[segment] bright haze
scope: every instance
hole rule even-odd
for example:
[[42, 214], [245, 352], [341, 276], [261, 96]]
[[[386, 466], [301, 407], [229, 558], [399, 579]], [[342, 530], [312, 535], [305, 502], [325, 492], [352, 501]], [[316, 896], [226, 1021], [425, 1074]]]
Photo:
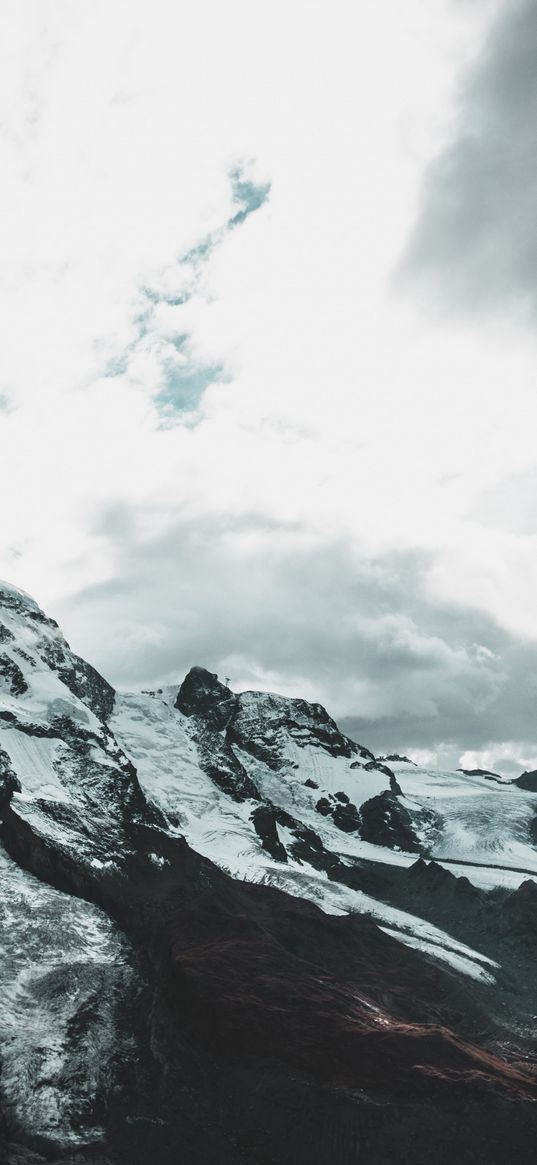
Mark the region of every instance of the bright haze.
[[2, 310], [0, 575], [29, 591], [59, 621], [72, 645], [119, 687], [154, 686], [179, 679], [194, 662], [216, 671], [236, 689], [256, 687], [322, 701], [348, 732], [378, 752], [403, 751], [440, 765], [485, 766], [510, 774], [537, 765], [537, 233], [537, 4], [488, 0], [196, 0], [49, 0], [6, 0], [0, 15]]

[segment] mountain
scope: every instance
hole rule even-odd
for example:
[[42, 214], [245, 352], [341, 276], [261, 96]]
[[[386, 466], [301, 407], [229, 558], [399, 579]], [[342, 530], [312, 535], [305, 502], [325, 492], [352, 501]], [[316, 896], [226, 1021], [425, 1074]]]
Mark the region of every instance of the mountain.
[[23, 591], [0, 585], [0, 1036], [0, 1160], [8, 1165], [66, 1161], [72, 1165], [176, 1165], [308, 1165], [411, 1162], [533, 1161], [537, 1121], [537, 988], [537, 791], [481, 771], [448, 773], [426, 770], [397, 755], [381, 759], [341, 733], [322, 705], [261, 692], [234, 693], [213, 674], [195, 666], [176, 687], [122, 695], [70, 649], [57, 625]]

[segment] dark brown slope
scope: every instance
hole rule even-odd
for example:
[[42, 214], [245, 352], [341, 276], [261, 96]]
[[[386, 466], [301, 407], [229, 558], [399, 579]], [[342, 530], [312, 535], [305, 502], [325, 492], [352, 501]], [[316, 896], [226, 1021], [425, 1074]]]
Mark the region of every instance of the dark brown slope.
[[[3, 837], [17, 861], [59, 888], [85, 895], [107, 908], [148, 956], [152, 993], [141, 1020], [147, 1031], [144, 1057], [127, 1089], [108, 1099], [110, 1159], [133, 1165], [152, 1159], [166, 1165], [184, 1160], [189, 1165], [277, 1165], [322, 1165], [328, 1158], [341, 1165], [356, 1161], [357, 1144], [379, 1137], [377, 1162], [394, 1159], [381, 1140], [393, 1135], [394, 1102], [415, 1132], [447, 1103], [472, 1104], [469, 1119], [480, 1126], [486, 1110], [502, 1127], [508, 1113], [524, 1111], [525, 1125], [537, 1132], [536, 1077], [493, 1053], [495, 1034], [470, 993], [457, 979], [389, 938], [365, 917], [328, 917], [313, 905], [274, 889], [235, 882], [180, 841], [171, 839], [153, 825], [133, 824], [121, 872], [95, 874], [91, 881], [72, 857], [57, 854], [9, 808], [4, 813]], [[327, 1148], [318, 1124], [321, 1111], [338, 1144], [337, 1157], [325, 1158]], [[388, 1103], [392, 1125], [389, 1133], [380, 1117]], [[93, 1160], [108, 1160], [94, 1145]], [[487, 1161], [500, 1160], [492, 1144]], [[521, 1142], [517, 1160], [525, 1161]]]

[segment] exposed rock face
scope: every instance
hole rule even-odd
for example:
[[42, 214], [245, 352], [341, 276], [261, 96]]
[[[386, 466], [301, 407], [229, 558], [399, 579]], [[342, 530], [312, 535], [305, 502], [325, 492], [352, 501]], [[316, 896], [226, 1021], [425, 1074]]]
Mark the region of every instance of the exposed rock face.
[[195, 716], [202, 719], [207, 729], [216, 732], [223, 731], [229, 723], [236, 708], [237, 698], [226, 686], [219, 681], [217, 676], [200, 667], [192, 667], [180, 688], [175, 705], [179, 711], [188, 716]]
[[[358, 834], [362, 840], [375, 845], [399, 849], [411, 853], [421, 853], [425, 849], [415, 830], [412, 817], [399, 799], [401, 790], [392, 774], [389, 774], [390, 788], [363, 803], [359, 810], [343, 792], [320, 797], [316, 804], [316, 811], [324, 817], [332, 819], [336, 827], [344, 832]], [[384, 766], [380, 766], [378, 772], [384, 772]]]
[[[489, 912], [484, 892], [433, 864], [393, 865], [395, 845], [410, 853], [416, 823], [400, 790], [405, 780], [341, 733], [321, 705], [259, 693], [236, 695], [203, 668], [192, 669], [178, 692], [116, 697], [106, 681], [71, 653], [56, 625], [22, 592], [0, 589], [0, 636], [6, 659], [0, 696], [0, 1085], [0, 1159], [8, 1165], [39, 1165], [61, 1159], [64, 1165], [175, 1165], [180, 1157], [191, 1165], [356, 1165], [357, 1152], [379, 1165], [409, 1157], [417, 1165], [448, 1161], [493, 1160], [516, 1137], [516, 1160], [531, 1160], [537, 1128], [537, 1088], [529, 1026], [522, 1041], [522, 999], [515, 1036], [496, 1019], [507, 993], [490, 936], [499, 929], [518, 959], [535, 916], [535, 883], [497, 895]], [[426, 920], [440, 917], [467, 931], [458, 938]], [[409, 914], [397, 894], [425, 909], [425, 917]], [[468, 945], [476, 928], [485, 945], [481, 952]], [[451, 1156], [441, 1155], [447, 1129]]]
[[433, 861], [427, 862], [420, 858], [407, 872], [406, 877], [409, 883], [426, 889], [434, 894], [471, 897], [480, 903], [481, 899], [480, 892], [474, 887], [466, 877], [456, 875]]
[[277, 827], [277, 814], [275, 810], [267, 805], [262, 805], [252, 811], [252, 821], [264, 847], [276, 860], [287, 863], [288, 857], [286, 849], [280, 840]]
[[416, 763], [404, 755], [394, 754], [388, 755], [377, 758], [382, 761], [403, 763], [416, 766]]
[[316, 804], [316, 811], [324, 817], [330, 817], [338, 828], [344, 832], [360, 833], [362, 821], [361, 816], [356, 807], [345, 794], [338, 793], [320, 798]]
[[522, 789], [532, 792], [537, 793], [537, 770], [525, 772], [519, 777], [514, 780], [512, 783]]
[[[136, 1024], [126, 1016], [143, 987], [136, 954], [106, 914], [77, 897], [68, 897], [30, 875], [0, 850], [0, 914], [2, 925], [0, 983], [1, 1104], [7, 1125], [34, 1149], [83, 1148], [103, 1140], [103, 1116], [115, 1092], [117, 1098], [128, 1082], [129, 1074], [120, 1065], [136, 1059], [142, 1050]], [[136, 1112], [137, 1097], [131, 1097]]]
[[[3, 611], [2, 627], [5, 641], [14, 644], [11, 655], [23, 660], [34, 670], [39, 669], [42, 664], [58, 676], [69, 692], [85, 704], [100, 718], [104, 720], [110, 715], [114, 704], [115, 693], [113, 688], [94, 668], [72, 652], [54, 620], [47, 617], [31, 597], [15, 589], [0, 583], [0, 599]], [[25, 634], [21, 644], [20, 636], [15, 637], [9, 626], [10, 619], [24, 628]]]
[[16, 696], [24, 694], [28, 689], [21, 670], [17, 663], [13, 660], [5, 653], [0, 653], [0, 685], [12, 695]]
[[361, 820], [360, 831], [363, 839], [378, 845], [396, 847], [409, 852], [421, 852], [422, 848], [414, 830], [411, 816], [398, 799], [396, 794], [390, 790], [382, 793], [363, 804], [361, 808]]
[[467, 776], [477, 776], [490, 777], [495, 779], [502, 780], [499, 774], [494, 773], [489, 770], [485, 770], [480, 768], [472, 769], [461, 769], [456, 770]]
[[22, 791], [22, 787], [16, 775], [11, 768], [10, 759], [4, 751], [0, 748], [0, 812], [8, 806], [14, 793]]
[[202, 765], [207, 774], [223, 791], [238, 801], [259, 800], [258, 791], [238, 758], [228, 746], [229, 726], [237, 707], [237, 697], [211, 673], [200, 667], [193, 667], [181, 685], [175, 704], [178, 711], [192, 720], [194, 736], [198, 747]]
[[250, 692], [234, 695], [215, 675], [200, 667], [193, 667], [183, 682], [175, 701], [175, 708], [192, 721], [204, 769], [224, 791], [238, 800], [259, 799], [259, 790], [244, 766], [243, 755], [261, 763], [275, 773], [285, 765], [285, 751], [289, 743], [300, 750], [313, 747], [334, 758], [362, 757], [368, 766], [391, 775], [389, 770], [377, 765], [371, 753], [340, 733], [335, 723], [321, 705], [295, 699], [276, 697], [270, 694]]
[[275, 696], [267, 693], [246, 692], [236, 697], [236, 707], [228, 728], [229, 742], [238, 746], [275, 771], [281, 766], [286, 742], [290, 740], [301, 750], [309, 746], [322, 748], [329, 756], [351, 758], [357, 756], [373, 760], [371, 753], [340, 733], [335, 723], [320, 704], [310, 704], [303, 700]]
[[529, 947], [535, 949], [537, 945], [537, 884], [530, 880], [526, 880], [501, 903], [499, 912], [501, 916], [499, 923], [505, 933], [517, 937]]

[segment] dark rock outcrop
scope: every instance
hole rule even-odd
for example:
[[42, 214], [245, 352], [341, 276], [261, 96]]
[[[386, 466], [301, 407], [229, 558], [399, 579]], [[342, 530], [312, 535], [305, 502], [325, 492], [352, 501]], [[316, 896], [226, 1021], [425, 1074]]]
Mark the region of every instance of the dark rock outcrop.
[[334, 757], [350, 758], [357, 756], [371, 758], [372, 754], [340, 732], [335, 722], [321, 704], [259, 692], [245, 692], [238, 696], [235, 710], [228, 726], [227, 737], [230, 744], [238, 746], [273, 770], [278, 771], [282, 763], [282, 749], [286, 740], [290, 740], [299, 748], [312, 747], [321, 750]]
[[365, 771], [377, 771], [382, 773], [390, 778], [395, 778], [392, 770], [385, 764], [375, 759], [374, 759], [364, 765]]
[[497, 924], [502, 930], [503, 934], [520, 940], [535, 952], [537, 945], [537, 886], [535, 882], [527, 879], [515, 890], [511, 891], [497, 904], [496, 911], [498, 918]]
[[353, 803], [349, 802], [346, 804], [337, 804], [333, 811], [333, 819], [336, 826], [344, 832], [352, 833], [360, 830], [362, 821], [360, 813], [357, 808]]
[[14, 793], [21, 791], [21, 783], [11, 767], [10, 759], [6, 752], [0, 748], [0, 813], [10, 802]]
[[387, 790], [363, 804], [360, 811], [361, 820], [360, 831], [362, 839], [377, 845], [395, 847], [408, 852], [422, 852], [422, 845], [414, 830], [413, 822], [409, 813], [392, 790]]
[[526, 771], [519, 777], [514, 780], [512, 784], [526, 791], [537, 793], [537, 770]]
[[456, 771], [462, 773], [467, 776], [475, 776], [494, 779], [496, 780], [503, 781], [500, 775], [489, 770], [485, 770], [481, 768], [477, 768], [468, 770], [459, 767]]
[[456, 875], [451, 871], [433, 861], [427, 862], [421, 858], [408, 869], [406, 876], [407, 882], [421, 889], [437, 894], [471, 898], [477, 901], [481, 899], [481, 892], [464, 876]]
[[199, 748], [200, 759], [204, 769], [216, 785], [235, 800], [242, 801], [250, 799], [260, 800], [258, 790], [238, 758], [229, 746], [229, 726], [237, 705], [237, 697], [212, 673], [200, 667], [192, 667], [181, 686], [174, 706], [192, 721], [195, 739]]
[[194, 716], [203, 719], [206, 727], [209, 731], [220, 732], [226, 728], [235, 710], [237, 698], [226, 686], [219, 681], [217, 675], [209, 672], [205, 668], [194, 666], [188, 673], [179, 690], [175, 706], [185, 715], [190, 717]]
[[361, 817], [357, 808], [345, 794], [337, 793], [328, 797], [321, 797], [316, 804], [316, 811], [324, 817], [331, 817], [337, 827], [345, 833], [359, 832], [361, 825]]
[[263, 805], [253, 810], [251, 818], [257, 833], [261, 840], [264, 847], [270, 855], [278, 861], [287, 863], [287, 852], [284, 846], [279, 839], [277, 827], [277, 814], [273, 807], [267, 805]]
[[4, 653], [0, 653], [0, 682], [12, 696], [20, 696], [29, 690], [20, 667], [9, 656]]
[[377, 759], [384, 761], [396, 763], [403, 763], [412, 765], [417, 768], [416, 763], [406, 756], [397, 754], [390, 754], [386, 756], [382, 756]]

